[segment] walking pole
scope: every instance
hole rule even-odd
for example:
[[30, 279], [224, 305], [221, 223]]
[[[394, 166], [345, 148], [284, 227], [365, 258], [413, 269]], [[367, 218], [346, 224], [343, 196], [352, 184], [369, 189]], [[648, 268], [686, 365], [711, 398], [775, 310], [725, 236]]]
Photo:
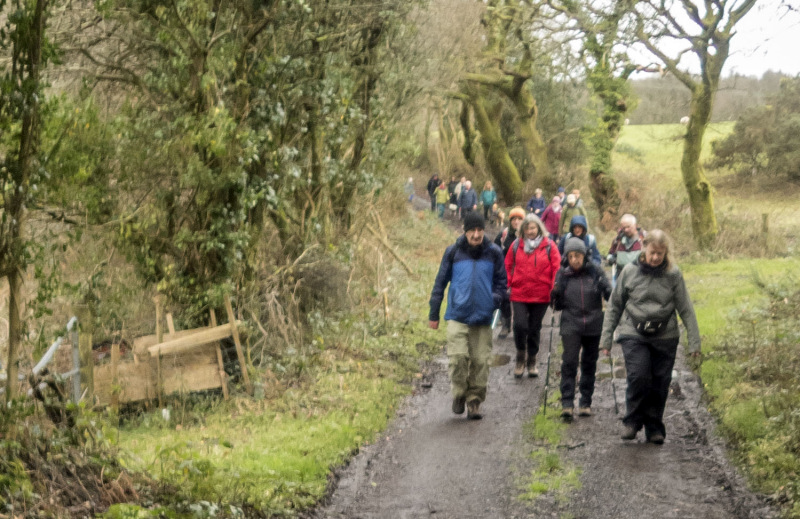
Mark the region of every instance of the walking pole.
[[611, 365], [611, 382], [613, 398], [614, 404], [615, 414], [619, 415], [619, 409], [616, 391], [615, 382], [615, 374], [614, 357], [610, 355], [610, 351], [609, 353]]
[[546, 366], [546, 371], [544, 389], [543, 414], [546, 416], [547, 397], [549, 386], [549, 371], [550, 367], [551, 355], [554, 333], [555, 313], [555, 309], [552, 307], [551, 312], [550, 340], [548, 350]]
[[491, 324], [491, 329], [494, 330], [498, 324], [501, 312], [500, 309], [496, 309], [498, 310], [495, 310]]

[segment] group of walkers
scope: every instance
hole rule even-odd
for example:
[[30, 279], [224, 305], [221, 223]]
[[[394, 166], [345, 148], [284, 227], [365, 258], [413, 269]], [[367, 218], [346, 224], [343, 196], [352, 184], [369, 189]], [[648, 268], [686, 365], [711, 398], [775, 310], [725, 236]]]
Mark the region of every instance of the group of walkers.
[[[453, 175], [448, 183], [435, 174], [427, 181], [426, 190], [430, 198], [431, 211], [437, 213], [439, 218], [444, 218], [447, 211], [463, 220], [468, 213], [476, 211], [482, 206], [484, 221], [503, 224], [504, 215], [497, 205], [498, 198], [491, 181], [487, 181], [479, 195], [474, 189], [471, 181], [462, 176], [459, 180]], [[411, 202], [414, 193], [413, 178], [409, 178], [405, 185], [405, 191]]]
[[[645, 234], [632, 214], [625, 214], [605, 260], [614, 268], [611, 282], [606, 275], [595, 237], [589, 233], [586, 213], [578, 191], [565, 196], [563, 187], [547, 206], [539, 189], [526, 206], [509, 210], [509, 222], [492, 243], [485, 234], [486, 218], [473, 210], [463, 213], [464, 233], [444, 253], [430, 299], [429, 326], [437, 330], [445, 289], [449, 285], [447, 308], [447, 348], [454, 412], [475, 420], [483, 417], [480, 408], [486, 396], [492, 341], [493, 312], [498, 308], [502, 316], [501, 339], [513, 331], [516, 354], [513, 377], [538, 377], [537, 360], [542, 323], [549, 306], [561, 314], [559, 330], [563, 347], [560, 390], [563, 419], [571, 421], [574, 415], [591, 417], [596, 369], [600, 351], [608, 357], [614, 341], [621, 346], [627, 369], [626, 409], [622, 439], [632, 440], [642, 428], [649, 443], [663, 444], [666, 433], [663, 416], [679, 339], [678, 314], [686, 327], [690, 354], [699, 356], [700, 340], [696, 317], [681, 273], [671, 258], [669, 237], [658, 228]], [[558, 226], [546, 223], [554, 221], [553, 214], [558, 214]], [[577, 388], [578, 408], [573, 412]], [[579, 369], [581, 382], [575, 387]]]

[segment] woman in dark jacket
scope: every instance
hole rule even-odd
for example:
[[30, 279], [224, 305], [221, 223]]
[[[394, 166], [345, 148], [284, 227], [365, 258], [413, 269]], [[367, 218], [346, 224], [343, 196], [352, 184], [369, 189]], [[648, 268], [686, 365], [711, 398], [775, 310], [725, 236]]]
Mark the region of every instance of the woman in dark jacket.
[[563, 350], [561, 371], [562, 417], [566, 420], [572, 420], [575, 391], [575, 384], [579, 360], [581, 369], [580, 386], [579, 416], [591, 416], [591, 407], [603, 320], [602, 300], [608, 300], [611, 293], [611, 286], [604, 272], [587, 258], [586, 244], [580, 238], [574, 237], [567, 240], [564, 246], [565, 259], [562, 263], [563, 267], [558, 271], [552, 297], [554, 309], [562, 311], [560, 328]]
[[637, 260], [625, 266], [618, 278], [605, 315], [601, 337], [601, 347], [604, 354], [608, 355], [616, 331], [624, 355], [627, 375], [626, 410], [622, 440], [633, 440], [644, 426], [647, 441], [659, 445], [664, 443], [666, 433], [663, 417], [680, 336], [677, 316], [679, 315], [687, 331], [688, 349], [692, 357], [700, 354], [701, 342], [697, 320], [681, 271], [670, 260], [670, 241], [665, 232], [656, 229], [649, 233], [643, 241], [644, 250]]
[[[516, 239], [523, 220], [526, 215], [525, 211], [522, 207], [516, 206], [509, 211], [509, 226], [498, 233], [493, 242], [498, 245], [502, 250], [504, 259], [515, 239]], [[511, 322], [511, 305], [507, 293], [501, 305], [502, 325], [498, 338], [505, 339], [510, 332]]]

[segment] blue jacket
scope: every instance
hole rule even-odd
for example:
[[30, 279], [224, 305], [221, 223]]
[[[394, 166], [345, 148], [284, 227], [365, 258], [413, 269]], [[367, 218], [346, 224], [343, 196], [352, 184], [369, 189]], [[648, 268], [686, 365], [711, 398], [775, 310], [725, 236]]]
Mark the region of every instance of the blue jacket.
[[461, 235], [444, 253], [431, 295], [429, 321], [440, 321], [440, 309], [444, 296], [445, 287], [450, 284], [445, 320], [452, 320], [469, 325], [490, 325], [494, 310], [499, 308], [504, 296], [507, 282], [503, 255], [500, 248], [485, 237], [482, 244], [473, 250], [469, 247], [465, 235]]
[[544, 197], [537, 198], [534, 196], [527, 202], [526, 208], [528, 212], [532, 212], [538, 216], [541, 217], [541, 216], [547, 205]]
[[582, 226], [584, 230], [582, 237], [587, 249], [586, 255], [593, 264], [601, 266], [602, 259], [597, 246], [596, 240], [594, 235], [588, 234], [588, 225], [585, 216], [581, 215], [576, 215], [571, 218], [570, 223], [569, 232], [562, 237], [558, 244], [559, 251], [562, 255], [562, 264], [567, 266], [567, 257], [564, 253], [564, 248], [567, 240], [574, 236], [573, 230], [576, 225]]
[[458, 200], [458, 206], [463, 209], [467, 209], [472, 210], [477, 204], [477, 195], [474, 189], [472, 188], [468, 190], [462, 189], [461, 193]]

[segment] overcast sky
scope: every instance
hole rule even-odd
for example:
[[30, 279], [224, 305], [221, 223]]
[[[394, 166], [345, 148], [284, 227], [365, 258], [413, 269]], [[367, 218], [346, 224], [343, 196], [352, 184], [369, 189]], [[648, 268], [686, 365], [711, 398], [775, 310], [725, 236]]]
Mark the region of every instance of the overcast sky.
[[[732, 52], [726, 63], [725, 76], [734, 71], [741, 74], [759, 76], [768, 70], [779, 71], [794, 75], [800, 73], [800, 12], [794, 11], [782, 17], [776, 12], [774, 5], [765, 6], [773, 2], [761, 2], [762, 8], [757, 4], [744, 18], [732, 41]], [[791, 4], [800, 6], [800, 1], [791, 0]]]

